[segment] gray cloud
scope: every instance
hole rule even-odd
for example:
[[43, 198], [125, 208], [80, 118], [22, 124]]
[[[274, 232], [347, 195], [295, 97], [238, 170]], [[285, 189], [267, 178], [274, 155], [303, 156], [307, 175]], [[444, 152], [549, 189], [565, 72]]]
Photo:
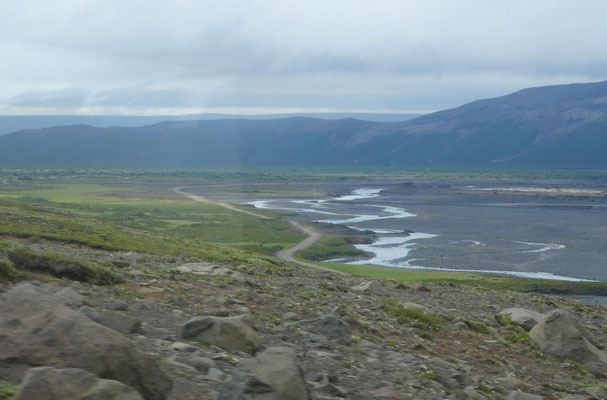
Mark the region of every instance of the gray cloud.
[[528, 86], [607, 79], [607, 3], [601, 0], [576, 2], [554, 0], [518, 1], [389, 1], [336, 0], [330, 1], [211, 1], [179, 0], [168, 3], [154, 0], [51, 0], [38, 2], [0, 2], [0, 44], [4, 51], [0, 63], [0, 113], [170, 113], [214, 111], [229, 112], [274, 112], [300, 110], [428, 111], [455, 106], [474, 99], [501, 95]]

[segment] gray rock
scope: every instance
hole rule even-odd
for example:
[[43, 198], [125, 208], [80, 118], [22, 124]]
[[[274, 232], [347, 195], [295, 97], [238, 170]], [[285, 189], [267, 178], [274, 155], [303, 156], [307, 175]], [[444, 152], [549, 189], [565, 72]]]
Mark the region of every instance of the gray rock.
[[15, 400], [54, 400], [58, 399], [105, 400], [143, 400], [140, 394], [132, 388], [117, 381], [102, 379], [95, 375], [81, 369], [70, 368], [60, 369], [49, 367], [39, 367], [28, 370], [23, 380]]
[[85, 306], [80, 308], [79, 312], [94, 321], [100, 324], [122, 333], [129, 334], [141, 332], [141, 321], [139, 320], [123, 314], [108, 310], [104, 310], [98, 311], [90, 307]]
[[542, 400], [543, 398], [542, 396], [530, 394], [518, 391], [510, 391], [504, 398], [504, 400]]
[[510, 308], [500, 312], [499, 315], [505, 315], [509, 316], [510, 320], [515, 323], [521, 326], [528, 331], [529, 331], [542, 320], [544, 319], [545, 315], [541, 313], [531, 310], [523, 308]]
[[351, 291], [356, 292], [367, 294], [381, 295], [381, 296], [389, 294], [388, 292], [379, 281], [372, 280], [350, 288]]
[[224, 372], [216, 368], [212, 367], [211, 367], [206, 375], [212, 378], [220, 378], [224, 376], [225, 374]]
[[199, 348], [191, 344], [182, 342], [174, 342], [168, 347], [172, 350], [178, 351], [180, 352], [191, 353], [196, 352]]
[[207, 373], [210, 369], [211, 368], [215, 367], [215, 362], [211, 359], [206, 357], [192, 356], [188, 358], [187, 363], [191, 366], [204, 373]]
[[77, 308], [83, 305], [83, 298], [77, 291], [70, 287], [65, 287], [54, 293], [53, 296], [59, 300], [60, 302], [69, 307], [73, 307]]
[[177, 267], [177, 271], [178, 270], [185, 273], [190, 273], [198, 275], [226, 276], [237, 278], [241, 278], [245, 276], [238, 272], [221, 265], [214, 264], [210, 263], [186, 263], [188, 264], [183, 264]]
[[196, 339], [219, 347], [231, 351], [242, 351], [253, 355], [261, 346], [261, 337], [249, 326], [242, 321], [240, 317], [219, 317], [205, 316], [203, 317], [196, 317], [186, 322], [182, 327], [181, 337], [185, 339]]
[[44, 365], [60, 368], [80, 368], [105, 378], [119, 381], [135, 389], [147, 400], [165, 400], [172, 387], [172, 381], [162, 370], [154, 358], [135, 349], [131, 343], [121, 335], [113, 330], [96, 323], [83, 315], [61, 305], [57, 299], [41, 292], [33, 284], [21, 283], [3, 295], [0, 302], [0, 379], [11, 381], [20, 380], [30, 367]]
[[292, 349], [284, 347], [271, 347], [254, 357], [239, 364], [230, 380], [223, 385], [218, 398], [220, 400], [248, 400], [252, 399], [275, 400], [308, 400], [309, 396], [303, 372], [297, 362], [295, 353]]
[[130, 305], [126, 302], [121, 300], [117, 300], [110, 303], [107, 308], [111, 310], [120, 311], [127, 311]]
[[595, 363], [607, 365], [607, 354], [597, 348], [598, 343], [591, 333], [586, 330], [576, 319], [573, 315], [566, 311], [556, 309], [551, 312], [539, 323], [529, 333], [531, 339], [543, 352], [562, 359], [569, 359], [584, 363]]
[[299, 315], [297, 313], [293, 312], [287, 312], [282, 315], [282, 318], [287, 321], [295, 321], [299, 319]]
[[418, 311], [420, 311], [426, 313], [432, 313], [432, 310], [426, 306], [411, 302], [405, 302], [403, 305], [404, 308], [412, 309]]
[[332, 314], [326, 314], [325, 316], [310, 320], [304, 320], [291, 324], [299, 327], [305, 331], [312, 334], [319, 335], [331, 340], [335, 340], [349, 342], [351, 329], [349, 324], [343, 320]]

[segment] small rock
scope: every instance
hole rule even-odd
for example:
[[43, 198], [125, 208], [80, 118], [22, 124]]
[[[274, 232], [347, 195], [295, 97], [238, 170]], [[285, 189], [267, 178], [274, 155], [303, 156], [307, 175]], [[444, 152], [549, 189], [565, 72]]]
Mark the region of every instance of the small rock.
[[80, 308], [79, 312], [100, 324], [122, 333], [129, 334], [141, 332], [141, 321], [139, 320], [123, 314], [108, 310], [97, 311], [89, 307], [85, 306]]
[[83, 305], [83, 298], [77, 291], [70, 287], [65, 287], [58, 291], [52, 295], [65, 305], [69, 307], [73, 307], [75, 308], [79, 307]]
[[126, 302], [121, 300], [117, 300], [110, 303], [107, 307], [108, 309], [118, 311], [127, 311], [130, 305]]
[[379, 281], [372, 280], [350, 288], [351, 291], [356, 292], [367, 294], [371, 294], [383, 296], [388, 294], [388, 292]]
[[329, 339], [348, 342], [350, 337], [350, 327], [348, 323], [332, 314], [326, 314], [325, 316], [310, 320], [304, 320], [291, 324], [300, 327], [306, 332], [322, 336]]
[[140, 394], [132, 388], [117, 381], [102, 379], [95, 375], [81, 369], [72, 368], [58, 369], [50, 367], [39, 367], [28, 370], [21, 384], [15, 400], [34, 400], [78, 399], [97, 400], [143, 400]]
[[195, 346], [188, 343], [180, 342], [174, 342], [168, 347], [172, 350], [181, 352], [190, 353], [196, 352], [199, 348]]
[[203, 317], [196, 317], [188, 321], [183, 325], [181, 337], [185, 339], [194, 339], [218, 346], [227, 350], [234, 351], [242, 351], [253, 355], [261, 346], [261, 336], [246, 324], [238, 317], [215, 317], [205, 316]]
[[191, 356], [193, 357], [188, 358], [187, 363], [198, 370], [204, 373], [207, 373], [210, 369], [211, 368], [215, 367], [215, 363], [212, 359], [205, 357]]
[[287, 321], [295, 321], [299, 319], [299, 315], [297, 313], [293, 312], [287, 312], [282, 315], [282, 318]]
[[465, 322], [461, 321], [455, 323], [450, 327], [454, 330], [468, 330], [469, 328], [469, 327]]
[[432, 310], [426, 306], [411, 302], [405, 302], [403, 305], [404, 308], [412, 309], [418, 311], [420, 311], [426, 313], [432, 313]]
[[541, 396], [535, 395], [522, 392], [518, 391], [511, 391], [505, 396], [504, 400], [541, 400], [544, 398]]
[[178, 270], [185, 273], [190, 273], [198, 275], [226, 276], [237, 278], [242, 278], [245, 276], [238, 272], [221, 265], [214, 264], [210, 263], [186, 263], [188, 264], [183, 264], [177, 267], [177, 271]]
[[499, 315], [505, 315], [509, 316], [510, 320], [515, 323], [521, 326], [528, 331], [529, 331], [542, 320], [545, 318], [544, 314], [531, 310], [523, 308], [510, 308], [500, 312]]
[[207, 375], [212, 378], [222, 378], [225, 374], [224, 372], [216, 368], [212, 367], [208, 370], [208, 371]]
[[400, 399], [402, 398], [402, 394], [395, 388], [390, 386], [385, 386], [377, 389], [371, 392], [371, 395], [373, 399], [378, 398], [389, 398]]

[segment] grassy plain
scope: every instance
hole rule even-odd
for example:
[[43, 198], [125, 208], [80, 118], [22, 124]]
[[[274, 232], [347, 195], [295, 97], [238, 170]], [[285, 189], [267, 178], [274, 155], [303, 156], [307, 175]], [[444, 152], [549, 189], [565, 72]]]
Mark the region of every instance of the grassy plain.
[[[167, 260], [178, 257], [242, 264], [276, 265], [283, 263], [272, 255], [277, 251], [290, 247], [304, 238], [277, 211], [255, 210], [273, 218], [267, 220], [231, 211], [212, 203], [196, 203], [172, 193], [170, 187], [240, 180], [253, 181], [291, 182], [299, 179], [338, 180], [364, 180], [414, 177], [473, 178], [551, 178], [606, 177], [605, 171], [442, 171], [438, 170], [404, 171], [378, 169], [350, 170], [279, 169], [242, 171], [211, 170], [205, 171], [54, 170], [19, 170], [0, 170], [0, 237], [40, 238], [120, 251], [136, 251], [166, 256]], [[528, 291], [568, 294], [607, 294], [607, 282], [583, 283], [517, 278], [495, 275], [400, 269], [330, 263], [320, 264], [353, 274], [403, 282], [426, 281], [475, 285], [503, 290]], [[298, 252], [298, 257], [314, 261], [330, 258], [359, 256], [360, 252], [349, 245], [347, 237], [333, 236], [304, 251]], [[282, 196], [302, 194], [283, 186], [273, 191]]]

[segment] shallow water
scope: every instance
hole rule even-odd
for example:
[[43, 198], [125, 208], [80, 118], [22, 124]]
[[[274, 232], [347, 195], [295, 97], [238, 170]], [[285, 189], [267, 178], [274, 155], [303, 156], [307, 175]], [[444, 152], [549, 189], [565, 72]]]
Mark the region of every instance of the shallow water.
[[601, 218], [606, 216], [604, 209], [570, 206], [570, 199], [548, 199], [550, 207], [545, 205], [539, 207], [533, 202], [538, 200], [529, 196], [513, 199], [511, 194], [504, 196], [470, 193], [454, 193], [448, 189], [434, 187], [400, 193], [388, 186], [379, 188], [357, 188], [348, 194], [335, 198], [256, 201], [247, 203], [260, 208], [294, 211], [306, 220], [345, 225], [360, 231], [371, 230], [379, 236], [375, 243], [354, 245], [359, 249], [374, 254], [371, 258], [363, 260], [338, 260], [352, 264], [367, 264], [387, 267], [505, 274], [513, 276], [577, 281], [582, 280], [607, 280], [607, 249], [603, 242], [605, 235], [600, 238], [592, 237], [591, 231], [601, 229]]

